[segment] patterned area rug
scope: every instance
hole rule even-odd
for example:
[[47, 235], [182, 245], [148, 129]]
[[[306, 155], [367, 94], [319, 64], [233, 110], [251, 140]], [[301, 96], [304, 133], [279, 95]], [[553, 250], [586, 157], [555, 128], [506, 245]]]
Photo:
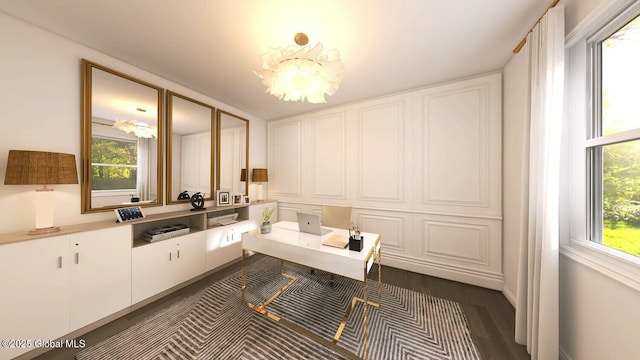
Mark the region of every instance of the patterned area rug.
[[[122, 332], [77, 354], [77, 360], [105, 359], [346, 359], [343, 349], [362, 357], [362, 303], [356, 305], [338, 343], [338, 351], [306, 337], [293, 330], [254, 311], [242, 304], [240, 289], [241, 279], [240, 272], [213, 284], [206, 289], [163, 310]], [[383, 283], [380, 308], [369, 306], [369, 359], [480, 359], [479, 353], [470, 336], [465, 316], [458, 303], [442, 299]], [[308, 268], [285, 263], [285, 273], [297, 276], [297, 280], [282, 294], [267, 306], [267, 310], [315, 334], [327, 341], [331, 341], [354, 295], [362, 297], [362, 283], [337, 276], [335, 287], [329, 287], [329, 274], [321, 272], [310, 273]], [[247, 301], [258, 304], [269, 298], [290, 280], [280, 275], [279, 261], [268, 257], [263, 257], [247, 266]], [[369, 281], [369, 300], [378, 301], [378, 281]]]

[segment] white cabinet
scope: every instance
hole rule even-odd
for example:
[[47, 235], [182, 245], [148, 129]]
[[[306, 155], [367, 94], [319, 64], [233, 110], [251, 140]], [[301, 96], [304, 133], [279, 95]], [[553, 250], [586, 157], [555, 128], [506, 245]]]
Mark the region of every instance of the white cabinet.
[[[131, 226], [121, 226], [112, 228], [51, 237], [8, 244], [0, 246], [0, 339], [34, 339], [53, 340], [130, 306], [131, 258]], [[0, 359], [14, 357], [31, 349], [17, 349], [0, 348]]]
[[272, 224], [278, 221], [277, 207], [278, 205], [276, 201], [270, 202], [262, 202], [249, 205], [249, 222], [247, 230], [248, 231], [260, 228], [263, 219], [262, 215], [264, 210], [267, 208], [273, 208], [275, 209], [271, 217], [270, 221]]
[[243, 220], [234, 224], [212, 228], [207, 230], [207, 243], [206, 270], [209, 271], [236, 259], [240, 258], [242, 233], [248, 230], [249, 225], [249, 221]]
[[69, 303], [70, 313], [70, 331], [75, 330], [130, 306], [131, 302], [131, 226], [120, 226], [112, 228], [78, 233], [69, 235], [70, 291]]
[[191, 135], [186, 135], [182, 137], [181, 148], [181, 186], [180, 191], [188, 191], [191, 193], [200, 192], [204, 194], [211, 194], [210, 184], [211, 174], [211, 134], [209, 132]]
[[206, 239], [205, 232], [200, 231], [175, 238], [135, 247], [132, 252], [132, 303], [136, 303], [161, 292], [201, 274], [205, 271], [205, 245]]
[[[67, 333], [69, 326], [69, 285], [68, 236], [57, 236], [49, 238], [8, 244], [0, 246], [0, 339], [55, 339]], [[8, 359], [31, 350], [31, 348], [8, 348], [3, 345], [0, 349], [0, 359]]]

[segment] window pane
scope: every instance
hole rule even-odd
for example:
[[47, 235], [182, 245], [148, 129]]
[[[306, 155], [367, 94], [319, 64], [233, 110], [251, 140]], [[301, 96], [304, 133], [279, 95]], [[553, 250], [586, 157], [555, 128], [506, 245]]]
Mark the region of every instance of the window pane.
[[603, 210], [602, 214], [603, 220], [603, 238], [601, 242], [605, 245], [640, 257], [640, 140], [632, 141], [603, 147], [603, 170], [602, 174], [603, 184]]
[[92, 190], [125, 190], [136, 189], [137, 169], [137, 143], [133, 141], [93, 137], [92, 142]]
[[92, 165], [92, 190], [125, 190], [136, 189], [137, 172], [135, 167], [110, 166]]
[[93, 137], [92, 140], [92, 147], [91, 152], [92, 156], [91, 160], [93, 164], [107, 164], [130, 165], [137, 165], [137, 143], [134, 141], [121, 140]]
[[640, 109], [638, 95], [640, 88], [640, 15], [602, 42], [602, 134], [607, 135], [640, 127]]

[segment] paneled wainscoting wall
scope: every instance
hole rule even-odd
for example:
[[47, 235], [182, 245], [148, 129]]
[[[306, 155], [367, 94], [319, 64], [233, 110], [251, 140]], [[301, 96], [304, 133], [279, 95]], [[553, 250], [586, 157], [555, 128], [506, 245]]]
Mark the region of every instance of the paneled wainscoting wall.
[[270, 175], [268, 187], [269, 199], [278, 200], [278, 218], [295, 221], [297, 211], [321, 213], [321, 204], [348, 205], [353, 207], [352, 223], [365, 231], [382, 234], [383, 263], [390, 266], [500, 290], [503, 285], [502, 260], [501, 135], [501, 75], [496, 73], [458, 81], [276, 121], [268, 122], [268, 164]]

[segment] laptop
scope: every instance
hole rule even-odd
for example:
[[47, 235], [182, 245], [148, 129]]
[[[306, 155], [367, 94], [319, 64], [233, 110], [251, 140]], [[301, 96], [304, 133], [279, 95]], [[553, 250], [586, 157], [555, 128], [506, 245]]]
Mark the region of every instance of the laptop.
[[302, 213], [298, 212], [297, 216], [299, 231], [312, 234], [321, 236], [329, 233], [334, 230], [326, 228], [322, 228], [320, 224], [320, 219], [319, 215]]

